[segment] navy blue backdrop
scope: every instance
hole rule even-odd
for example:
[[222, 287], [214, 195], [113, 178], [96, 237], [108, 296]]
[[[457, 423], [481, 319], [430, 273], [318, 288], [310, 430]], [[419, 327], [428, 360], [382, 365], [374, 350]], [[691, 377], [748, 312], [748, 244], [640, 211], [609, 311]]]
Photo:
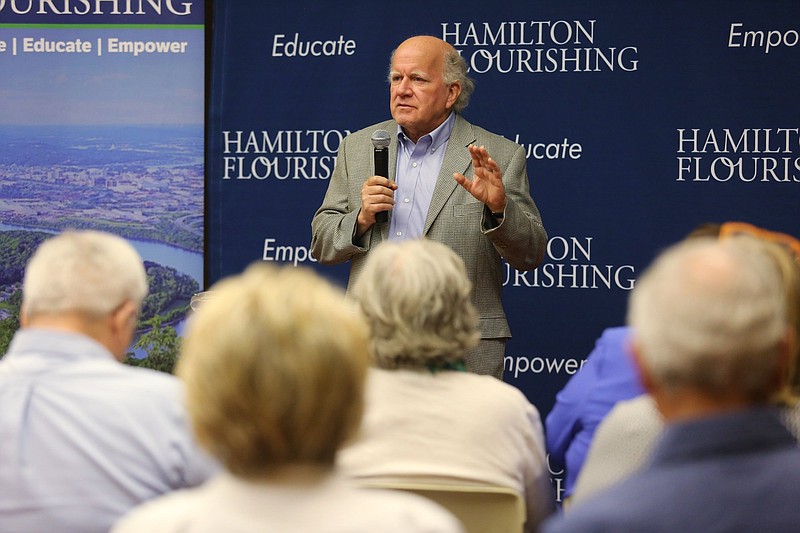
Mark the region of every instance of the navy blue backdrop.
[[391, 49], [408, 36], [425, 33], [443, 38], [458, 48], [469, 64], [477, 89], [464, 115], [473, 122], [515, 140], [529, 149], [528, 166], [532, 192], [551, 238], [545, 263], [533, 274], [507, 270], [505, 301], [513, 335], [507, 349], [506, 380], [520, 388], [546, 417], [556, 393], [578, 368], [604, 327], [623, 324], [627, 297], [636, 277], [659, 249], [677, 240], [702, 221], [740, 220], [796, 235], [800, 234], [793, 208], [800, 194], [800, 152], [798, 107], [800, 3], [793, 1], [638, 1], [552, 0], [498, 5], [474, 1], [407, 2], [402, 4], [290, 2], [280, 3], [230, 0], [215, 3], [208, 157], [208, 279], [210, 283], [261, 260], [308, 265], [344, 284], [348, 268], [319, 266], [309, 257], [310, 221], [325, 192], [342, 136], [389, 117], [386, 76]]

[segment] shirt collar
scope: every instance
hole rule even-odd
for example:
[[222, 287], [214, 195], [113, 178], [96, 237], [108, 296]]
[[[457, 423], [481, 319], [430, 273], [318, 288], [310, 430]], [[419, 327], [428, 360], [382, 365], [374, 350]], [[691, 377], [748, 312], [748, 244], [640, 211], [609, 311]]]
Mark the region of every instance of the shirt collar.
[[4, 360], [18, 360], [32, 356], [39, 359], [51, 359], [65, 362], [81, 360], [104, 360], [116, 362], [116, 360], [109, 350], [93, 339], [85, 335], [74, 332], [36, 328], [21, 328], [15, 334], [10, 344]]
[[[428, 134], [425, 135], [419, 138], [431, 137], [431, 150], [435, 151], [441, 146], [449, 140], [455, 121], [455, 113], [451, 112], [444, 122], [434, 130]], [[398, 124], [397, 131], [398, 143], [405, 148], [407, 141], [413, 145], [403, 131], [401, 126]]]
[[778, 418], [778, 408], [774, 406], [761, 406], [746, 410], [668, 424], [650, 459], [652, 464], [667, 464], [709, 457], [714, 457], [763, 449], [769, 447], [794, 445], [796, 441]]

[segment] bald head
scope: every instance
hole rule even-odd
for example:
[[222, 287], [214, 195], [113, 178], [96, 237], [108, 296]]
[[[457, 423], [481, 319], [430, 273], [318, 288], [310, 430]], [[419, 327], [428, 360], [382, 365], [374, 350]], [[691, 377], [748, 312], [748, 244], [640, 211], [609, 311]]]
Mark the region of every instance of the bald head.
[[719, 398], [735, 394], [753, 401], [764, 401], [775, 391], [777, 371], [782, 362], [787, 329], [786, 299], [782, 281], [776, 266], [761, 244], [752, 239], [719, 241], [705, 238], [697, 238], [678, 244], [662, 254], [638, 280], [629, 303], [629, 322], [634, 331], [634, 339], [644, 368], [655, 383], [663, 389], [676, 390], [692, 389], [711, 397]]
[[392, 115], [408, 136], [415, 142], [420, 137], [429, 133], [442, 124], [452, 111], [459, 112], [464, 109], [474, 88], [474, 83], [467, 76], [467, 67], [465, 61], [450, 44], [438, 38], [430, 36], [415, 36], [403, 41], [392, 54], [389, 73], [390, 89], [390, 106]]
[[454, 47], [442, 39], [433, 36], [425, 35], [417, 35], [409, 38], [403, 41], [397, 48], [397, 51], [405, 47], [410, 46], [422, 48], [426, 49], [438, 55], [443, 59], [445, 54], [450, 53], [457, 53]]

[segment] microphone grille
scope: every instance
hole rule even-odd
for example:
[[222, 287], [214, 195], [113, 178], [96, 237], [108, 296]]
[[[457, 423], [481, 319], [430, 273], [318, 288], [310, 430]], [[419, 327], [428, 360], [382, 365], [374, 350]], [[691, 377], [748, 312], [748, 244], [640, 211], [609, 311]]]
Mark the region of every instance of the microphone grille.
[[375, 148], [385, 148], [389, 146], [390, 142], [390, 137], [389, 133], [385, 130], [377, 130], [372, 134], [371, 139], [372, 143]]

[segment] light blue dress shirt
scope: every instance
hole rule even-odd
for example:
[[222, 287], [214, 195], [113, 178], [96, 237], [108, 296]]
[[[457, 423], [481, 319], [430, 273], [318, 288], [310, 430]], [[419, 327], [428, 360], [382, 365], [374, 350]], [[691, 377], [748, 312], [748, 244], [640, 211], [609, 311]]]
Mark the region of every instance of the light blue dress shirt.
[[455, 114], [451, 113], [445, 121], [432, 132], [419, 138], [416, 144], [411, 141], [398, 125], [398, 150], [396, 180], [398, 187], [394, 195], [395, 201], [389, 231], [389, 240], [417, 239], [422, 236], [428, 211], [455, 119]]
[[114, 521], [139, 503], [176, 489], [200, 484], [216, 470], [213, 463], [194, 446], [182, 402], [182, 389], [177, 379], [167, 374], [120, 364], [102, 345], [83, 335], [39, 329], [24, 329], [17, 332], [5, 357], [0, 362], [0, 530], [5, 533], [24, 532], [107, 532]]

